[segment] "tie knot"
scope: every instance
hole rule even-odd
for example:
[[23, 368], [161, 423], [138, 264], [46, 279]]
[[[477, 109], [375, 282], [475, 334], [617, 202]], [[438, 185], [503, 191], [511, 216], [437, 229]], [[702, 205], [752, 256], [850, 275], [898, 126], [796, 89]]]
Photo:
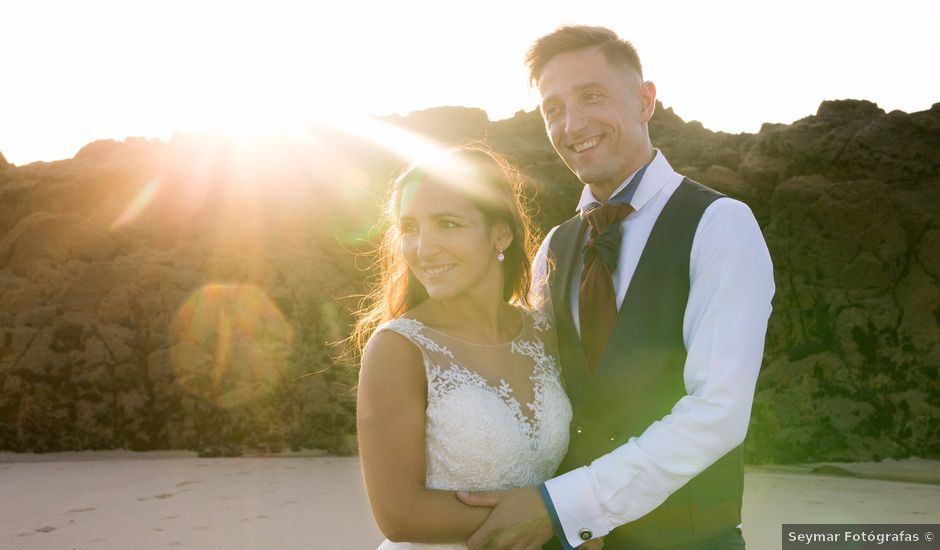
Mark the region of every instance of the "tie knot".
[[621, 222], [634, 211], [633, 207], [627, 203], [607, 203], [609, 204], [599, 205], [587, 212], [587, 218], [589, 223], [597, 234], [603, 233], [606, 228], [615, 223]]

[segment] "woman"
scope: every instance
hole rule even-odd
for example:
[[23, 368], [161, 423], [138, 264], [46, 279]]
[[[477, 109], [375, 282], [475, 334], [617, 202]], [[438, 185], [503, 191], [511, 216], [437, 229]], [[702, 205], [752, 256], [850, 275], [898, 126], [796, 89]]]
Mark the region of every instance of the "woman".
[[381, 280], [356, 328], [359, 343], [372, 334], [363, 351], [358, 398], [358, 433], [365, 484], [377, 524], [388, 539], [379, 548], [460, 548], [486, 518], [490, 509], [465, 506], [454, 496], [457, 490], [496, 490], [540, 484], [554, 473], [566, 451], [571, 409], [559, 379], [552, 329], [547, 315], [527, 309], [530, 239], [526, 216], [519, 200], [517, 177], [498, 156], [480, 149], [457, 149], [413, 166], [394, 182], [386, 208], [390, 223], [381, 247]]

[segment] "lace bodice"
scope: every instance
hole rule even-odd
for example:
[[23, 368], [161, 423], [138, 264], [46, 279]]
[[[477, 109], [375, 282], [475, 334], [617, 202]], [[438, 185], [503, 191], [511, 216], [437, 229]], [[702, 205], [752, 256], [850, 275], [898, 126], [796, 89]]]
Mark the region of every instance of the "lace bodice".
[[[547, 314], [521, 309], [523, 321], [522, 329], [516, 338], [506, 344], [486, 345], [470, 343], [436, 331], [413, 319], [400, 318], [382, 325], [378, 330], [391, 330], [405, 337], [421, 350], [427, 379], [426, 441], [427, 488], [447, 490], [497, 490], [536, 485], [551, 477], [559, 465], [567, 449], [571, 407], [561, 384], [552, 328]], [[504, 377], [495, 382], [491, 373], [488, 378], [480, 373], [508, 372], [518, 368], [509, 379], [527, 379], [532, 386], [513, 388]], [[380, 548], [462, 548], [462, 545], [393, 545], [387, 543]], [[516, 395], [532, 395], [532, 402], [520, 402]], [[519, 372], [529, 374], [528, 378], [518, 376]]]

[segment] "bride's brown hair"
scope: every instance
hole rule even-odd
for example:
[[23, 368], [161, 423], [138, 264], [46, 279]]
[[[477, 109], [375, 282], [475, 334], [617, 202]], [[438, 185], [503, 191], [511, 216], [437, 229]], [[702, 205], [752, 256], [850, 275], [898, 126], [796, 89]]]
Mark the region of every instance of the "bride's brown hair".
[[450, 149], [437, 156], [414, 163], [391, 184], [385, 203], [382, 224], [385, 230], [377, 250], [378, 276], [361, 302], [357, 315], [358, 319], [349, 341], [359, 354], [375, 328], [382, 323], [401, 316], [428, 297], [426, 290], [414, 277], [400, 250], [401, 234], [397, 223], [402, 189], [408, 184], [419, 181], [445, 185], [460, 192], [483, 213], [486, 223], [490, 226], [498, 222], [504, 222], [512, 234], [512, 242], [503, 252], [505, 259], [501, 264], [504, 276], [503, 299], [513, 304], [528, 305], [527, 295], [531, 279], [530, 260], [535, 242], [530, 229], [529, 217], [523, 205], [523, 179], [515, 166], [505, 158], [481, 145], [474, 145]]

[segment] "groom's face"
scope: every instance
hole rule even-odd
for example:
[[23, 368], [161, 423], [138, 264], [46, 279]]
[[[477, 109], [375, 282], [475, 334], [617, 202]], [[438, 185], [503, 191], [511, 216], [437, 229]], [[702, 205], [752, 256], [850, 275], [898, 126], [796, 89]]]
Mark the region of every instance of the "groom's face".
[[583, 183], [611, 191], [623, 182], [635, 168], [638, 158], [648, 155], [649, 140], [646, 125], [652, 113], [651, 104], [655, 96], [650, 97], [651, 84], [642, 82], [636, 72], [626, 66], [611, 66], [603, 53], [597, 47], [558, 54], [549, 60], [538, 79], [538, 88], [541, 98], [541, 110], [549, 137], [555, 149], [567, 165]]

